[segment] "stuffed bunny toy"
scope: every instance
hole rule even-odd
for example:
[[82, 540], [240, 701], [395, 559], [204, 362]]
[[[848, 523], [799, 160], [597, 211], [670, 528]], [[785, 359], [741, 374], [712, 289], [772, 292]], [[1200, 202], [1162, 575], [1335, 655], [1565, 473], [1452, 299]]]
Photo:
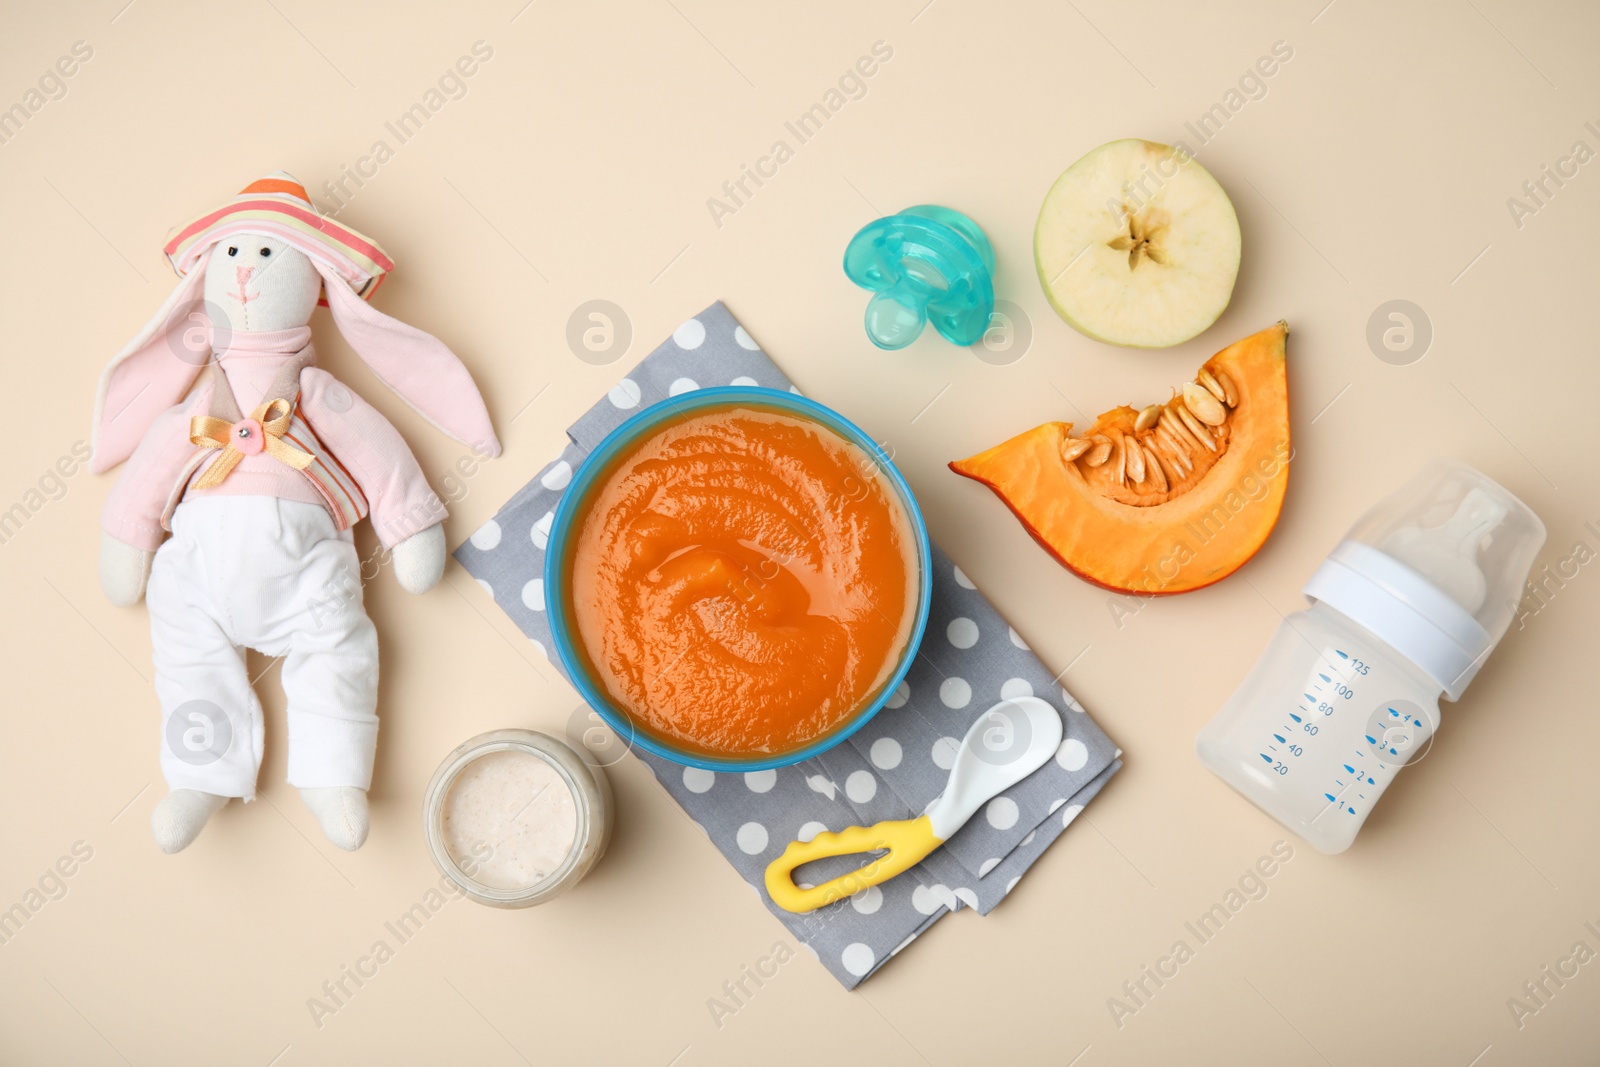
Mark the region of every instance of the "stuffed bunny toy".
[[99, 573], [104, 592], [115, 605], [149, 604], [157, 697], [162, 711], [161, 767], [170, 792], [155, 808], [151, 826], [160, 849], [171, 854], [188, 846], [229, 798], [254, 799], [263, 743], [263, 717], [245, 667], [245, 647], [281, 658], [288, 724], [287, 774], [333, 845], [353, 851], [368, 835], [367, 798], [376, 747], [378, 654], [375, 630], [363, 608], [360, 567], [350, 528], [368, 514], [404, 588], [422, 594], [440, 579], [446, 559], [444, 508], [400, 435], [380, 413], [316, 365], [308, 323], [321, 297], [348, 343], [379, 379], [437, 428], [489, 458], [500, 452], [483, 400], [462, 362], [437, 339], [380, 313], [366, 302], [393, 264], [374, 241], [317, 212], [299, 183], [280, 172], [251, 184], [233, 201], [175, 230], [165, 249], [181, 280], [160, 311], [108, 365], [98, 385], [91, 469], [100, 473], [128, 460], [103, 509]]

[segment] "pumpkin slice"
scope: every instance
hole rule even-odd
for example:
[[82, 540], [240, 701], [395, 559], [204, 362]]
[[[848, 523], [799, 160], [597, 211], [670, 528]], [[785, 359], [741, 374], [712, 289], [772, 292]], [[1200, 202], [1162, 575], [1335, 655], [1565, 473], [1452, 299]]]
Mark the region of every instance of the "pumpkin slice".
[[1061, 563], [1087, 581], [1112, 590], [1143, 595], [1170, 595], [1205, 587], [1234, 572], [1257, 552], [1276, 524], [1284, 497], [1291, 455], [1285, 353], [1288, 324], [1281, 322], [1220, 351], [1164, 405], [1120, 406], [1102, 414], [1088, 432], [1074, 437], [1071, 422], [1045, 423], [984, 452], [948, 465], [957, 473], [988, 485], [1014, 512], [1034, 538]]

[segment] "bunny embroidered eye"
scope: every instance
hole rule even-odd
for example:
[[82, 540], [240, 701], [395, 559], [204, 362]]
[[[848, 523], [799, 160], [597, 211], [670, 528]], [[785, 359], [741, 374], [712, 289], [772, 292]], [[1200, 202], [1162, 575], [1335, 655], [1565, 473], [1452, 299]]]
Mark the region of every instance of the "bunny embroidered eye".
[[263, 247], [259, 249], [260, 256], [267, 257], [271, 255], [271, 248]]
[[237, 255], [238, 249], [236, 246], [230, 246], [227, 251], [228, 256], [232, 257]]

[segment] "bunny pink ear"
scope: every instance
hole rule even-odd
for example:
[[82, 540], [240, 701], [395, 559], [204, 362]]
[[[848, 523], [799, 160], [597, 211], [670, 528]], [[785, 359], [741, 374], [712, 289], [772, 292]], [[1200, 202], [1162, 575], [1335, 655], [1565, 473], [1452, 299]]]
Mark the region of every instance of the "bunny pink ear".
[[466, 368], [448, 347], [431, 335], [381, 313], [356, 294], [344, 278], [318, 260], [312, 260], [323, 277], [328, 306], [340, 332], [362, 360], [385, 385], [442, 432], [489, 458], [497, 457], [501, 450], [482, 397]]
[[211, 357], [210, 324], [204, 312], [202, 293], [208, 252], [184, 275], [158, 312], [104, 369], [98, 387], [92, 428], [90, 469], [98, 474], [127, 460], [157, 416], [183, 398]]

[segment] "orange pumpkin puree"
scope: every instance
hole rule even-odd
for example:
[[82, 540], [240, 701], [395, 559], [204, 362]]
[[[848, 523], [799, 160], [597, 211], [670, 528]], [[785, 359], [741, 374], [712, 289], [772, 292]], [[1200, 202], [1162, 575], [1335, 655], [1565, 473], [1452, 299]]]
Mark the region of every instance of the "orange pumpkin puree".
[[693, 752], [721, 757], [793, 752], [833, 730], [873, 698], [893, 674], [914, 623], [919, 582], [914, 534], [899, 498], [866, 454], [822, 425], [774, 409], [731, 404], [701, 409], [657, 428], [596, 482], [570, 552], [570, 611], [594, 677], [639, 728]]

